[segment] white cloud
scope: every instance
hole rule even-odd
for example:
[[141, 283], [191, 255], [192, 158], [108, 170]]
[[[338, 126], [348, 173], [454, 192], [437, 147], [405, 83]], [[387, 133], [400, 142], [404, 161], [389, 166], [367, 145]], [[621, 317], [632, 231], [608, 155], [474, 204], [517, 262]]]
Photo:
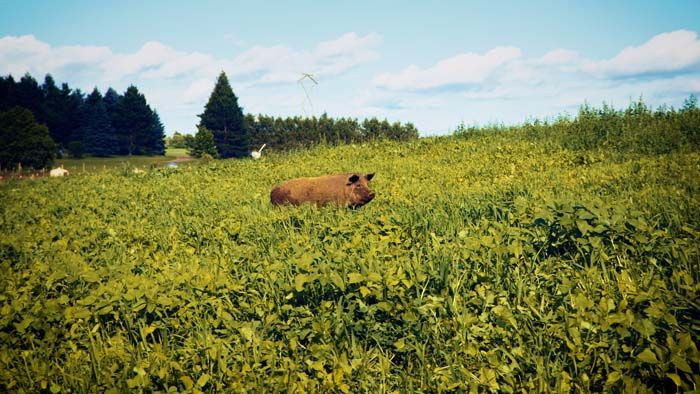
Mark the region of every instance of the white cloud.
[[302, 73], [309, 73], [319, 77], [330, 77], [342, 74], [361, 64], [370, 62], [378, 58], [378, 54], [375, 48], [381, 38], [375, 33], [371, 33], [363, 37], [353, 33], [346, 33], [337, 39], [319, 43], [313, 51], [295, 51], [288, 47], [280, 45], [270, 47], [256, 46], [235, 57], [231, 63], [231, 69], [234, 77], [239, 77], [245, 80], [251, 79], [253, 83], [288, 83], [295, 82], [301, 77]]
[[344, 72], [360, 64], [370, 62], [376, 60], [379, 55], [374, 49], [381, 39], [379, 35], [375, 33], [371, 33], [363, 37], [358, 36], [356, 33], [347, 33], [335, 40], [319, 43], [313, 53], [313, 57], [316, 61], [317, 72], [321, 75], [336, 75]]
[[378, 76], [373, 80], [376, 86], [394, 90], [419, 90], [450, 87], [456, 85], [478, 84], [483, 82], [500, 67], [521, 56], [520, 49], [513, 47], [497, 47], [482, 55], [475, 53], [464, 53], [443, 60], [428, 68], [422, 68], [412, 65], [397, 73], [385, 73]]
[[[18, 78], [28, 72], [40, 80], [49, 72], [58, 82], [67, 82], [71, 87], [89, 91], [97, 85], [104, 92], [110, 85], [119, 91], [134, 83], [146, 95], [150, 104], [157, 108], [166, 127], [192, 132], [199, 113], [220, 72], [225, 70], [238, 96], [247, 90], [274, 85], [277, 90], [284, 84], [286, 96], [277, 95], [270, 99], [270, 92], [259, 90], [247, 96], [246, 100], [265, 112], [273, 106], [288, 108], [291, 102], [301, 102], [296, 97], [297, 81], [303, 73], [309, 73], [330, 84], [334, 77], [344, 74], [356, 67], [378, 59], [377, 47], [381, 39], [377, 33], [362, 35], [350, 32], [331, 40], [320, 42], [314, 47], [298, 50], [285, 45], [253, 46], [227, 58], [217, 58], [206, 53], [181, 51], [159, 42], [147, 41], [135, 52], [120, 53], [103, 46], [52, 46], [31, 35], [0, 37], [0, 75], [11, 74]], [[168, 124], [171, 119], [181, 123], [184, 111], [191, 117], [190, 125]], [[245, 45], [233, 36], [226, 36], [237, 45]], [[255, 94], [269, 96], [259, 98]]]
[[17, 37], [7, 36], [0, 39], [0, 72], [20, 76], [28, 72], [32, 74], [41, 74], [70, 68], [81, 65], [99, 63], [110, 57], [111, 53], [107, 47], [83, 46], [63, 46], [60, 51], [53, 50], [50, 45], [38, 40], [31, 35]]
[[[394, 72], [385, 71], [376, 75], [372, 82], [375, 89], [364, 93], [356, 104], [390, 116], [398, 115], [415, 121], [416, 125], [424, 131], [439, 129], [446, 130], [462, 121], [467, 123], [520, 122], [532, 117], [551, 117], [564, 113], [575, 114], [581, 104], [585, 102], [598, 106], [605, 102], [620, 108], [641, 97], [651, 106], [666, 104], [677, 106], [690, 94], [700, 92], [700, 40], [695, 32], [677, 31], [656, 35], [640, 46], [624, 48], [610, 59], [588, 59], [581, 53], [570, 49], [556, 48], [540, 56], [529, 56], [512, 47], [498, 47], [481, 54], [472, 53], [458, 54], [438, 61], [427, 67], [412, 65]], [[436, 106], [427, 109], [421, 99], [432, 99]]]
[[240, 76], [247, 84], [266, 83], [296, 82], [302, 72], [315, 73], [324, 76], [336, 76], [348, 71], [356, 66], [376, 59], [378, 55], [375, 48], [379, 41], [379, 36], [374, 32], [361, 37], [355, 33], [346, 33], [337, 39], [319, 43], [313, 51], [297, 51], [282, 45], [266, 47], [255, 46], [230, 59], [217, 59], [209, 55], [197, 52], [181, 52], [161, 43], [153, 41], [147, 42], [135, 53], [114, 53], [108, 47], [86, 46], [61, 46], [53, 47], [31, 36], [11, 37], [0, 38], [0, 72], [22, 75], [26, 72], [41, 75], [47, 73], [59, 74], [72, 69], [90, 69], [93, 74], [100, 74], [100, 80], [92, 83], [113, 83], [125, 79], [197, 78], [214, 77], [222, 70], [228, 71], [232, 79]]
[[533, 62], [534, 64], [543, 65], [547, 65], [552, 66], [569, 64], [573, 63], [579, 59], [579, 54], [575, 51], [564, 49], [556, 49], [547, 53], [538, 59], [534, 59]]
[[214, 86], [215, 81], [210, 78], [200, 78], [189, 83], [189, 84], [182, 95], [182, 102], [186, 104], [190, 104], [204, 101], [211, 92]]
[[640, 46], [635, 47], [631, 46], [624, 49], [617, 55], [611, 59], [599, 61], [588, 61], [584, 63], [583, 70], [599, 76], [610, 77], [623, 77], [658, 73], [677, 72], [700, 67], [700, 41], [695, 32], [684, 30], [679, 30], [672, 32], [659, 34]]
[[[52, 46], [32, 36], [0, 37], [0, 75], [12, 74], [18, 77], [29, 71], [37, 79], [50, 72], [58, 82], [68, 82], [71, 87], [89, 91], [96, 85], [104, 92], [109, 85], [122, 92], [130, 83], [138, 86], [159, 113], [168, 131], [194, 132], [194, 126], [219, 72], [225, 71], [245, 111], [284, 116], [298, 114], [317, 115], [325, 111], [331, 116], [375, 116], [414, 123], [423, 131], [433, 133], [453, 127], [463, 120], [469, 124], [495, 121], [518, 122], [529, 116], [552, 116], [565, 111], [575, 112], [578, 105], [586, 101], [596, 106], [605, 101], [619, 107], [641, 96], [651, 105], [666, 103], [678, 106], [688, 94], [700, 92], [700, 40], [695, 32], [681, 30], [657, 35], [639, 46], [625, 48], [609, 59], [587, 59], [585, 53], [559, 47], [539, 56], [530, 56], [519, 48], [503, 46], [479, 53], [467, 52], [432, 61], [426, 65], [415, 65], [415, 59], [406, 59], [405, 66], [392, 70], [381, 67], [378, 48], [382, 37], [375, 33], [364, 34], [348, 33], [307, 48], [295, 48], [287, 45], [253, 46], [238, 41], [231, 56], [220, 58], [207, 53], [180, 51], [163, 43], [149, 41], [133, 52], [120, 53], [104, 46]], [[308, 96], [297, 82], [303, 73], [311, 73], [320, 82]], [[366, 78], [362, 72], [350, 74], [353, 69], [374, 62], [375, 78]]]

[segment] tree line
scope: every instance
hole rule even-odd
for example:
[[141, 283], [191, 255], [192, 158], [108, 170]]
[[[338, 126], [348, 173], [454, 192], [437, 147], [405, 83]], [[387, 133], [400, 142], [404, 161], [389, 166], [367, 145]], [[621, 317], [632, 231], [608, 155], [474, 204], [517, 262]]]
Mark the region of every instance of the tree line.
[[[10, 75], [0, 78], [0, 134], [0, 164], [4, 168], [12, 168], [18, 164], [40, 168], [50, 165], [54, 157], [69, 154], [75, 157], [81, 157], [86, 154], [94, 156], [133, 155], [161, 155], [165, 153], [164, 128], [156, 111], [149, 106], [144, 95], [134, 86], [129, 86], [122, 95], [110, 87], [103, 96], [96, 86], [91, 93], [86, 95], [79, 89], [73, 89], [65, 82], [59, 87], [51, 75], [47, 73], [41, 86], [28, 72], [18, 82]], [[36, 160], [37, 149], [42, 150], [41, 160]], [[53, 145], [44, 140], [46, 131]], [[32, 145], [32, 140], [46, 142]], [[27, 152], [18, 152], [16, 147], [20, 147]], [[51, 150], [47, 155], [42, 151], [47, 149]], [[44, 125], [45, 130], [38, 125]]]
[[[280, 151], [309, 147], [318, 144], [328, 144], [332, 145], [356, 143], [382, 139], [403, 140], [418, 138], [418, 131], [412, 123], [390, 122], [373, 118], [365, 119], [361, 122], [354, 118], [331, 118], [325, 113], [319, 117], [276, 117], [259, 114], [258, 115], [246, 114], [244, 118], [244, 125], [249, 136], [249, 144], [251, 149], [257, 149], [263, 144]], [[218, 151], [199, 147], [196, 136], [175, 132], [172, 137], [166, 138], [167, 146], [174, 148], [184, 148], [210, 154], [214, 152], [218, 155]], [[200, 140], [204, 143], [208, 143], [209, 137], [200, 135]]]
[[406, 140], [418, 137], [418, 131], [413, 124], [396, 122], [391, 123], [386, 120], [381, 121], [375, 118], [366, 119], [360, 123], [357, 119], [345, 118], [333, 119], [325, 113], [319, 117], [276, 117], [261, 115], [244, 114], [224, 72], [222, 72], [200, 118], [197, 135], [192, 136], [175, 133], [169, 141], [172, 147], [187, 147], [193, 156], [200, 157], [205, 154], [222, 158], [247, 156], [252, 148], [257, 149], [263, 144], [278, 150], [286, 150], [304, 148], [323, 143], [335, 145], [381, 139]]
[[[96, 87], [88, 96], [79, 89], [71, 89], [65, 82], [59, 87], [51, 75], [47, 74], [41, 86], [30, 74], [25, 74], [18, 82], [10, 75], [0, 78], [0, 164], [3, 169], [12, 168], [19, 164], [36, 168], [48, 167], [56, 156], [70, 155], [74, 157], [125, 155], [161, 155], [165, 153], [165, 141], [164, 128], [156, 111], [148, 105], [144, 96], [133, 84], [121, 95], [110, 87], [103, 96]], [[332, 144], [354, 143], [380, 139], [406, 140], [418, 137], [418, 130], [410, 123], [390, 122], [373, 118], [361, 121], [349, 118], [331, 118], [325, 113], [319, 117], [276, 117], [261, 115], [244, 114], [225, 74], [221, 72], [197, 125], [198, 132], [193, 136], [176, 133], [168, 141], [170, 147], [186, 147], [195, 158], [207, 155], [219, 158], [244, 157], [263, 144], [278, 150], [299, 149], [323, 143]]]
[[418, 137], [418, 131], [413, 124], [396, 122], [391, 123], [385, 119], [380, 121], [376, 118], [365, 119], [361, 122], [353, 118], [331, 118], [325, 113], [318, 117], [287, 117], [287, 118], [248, 114], [245, 118], [253, 146], [259, 146], [264, 143], [271, 147], [283, 150], [308, 147], [316, 144], [325, 143], [333, 145], [355, 143], [381, 139], [398, 140], [408, 140]]

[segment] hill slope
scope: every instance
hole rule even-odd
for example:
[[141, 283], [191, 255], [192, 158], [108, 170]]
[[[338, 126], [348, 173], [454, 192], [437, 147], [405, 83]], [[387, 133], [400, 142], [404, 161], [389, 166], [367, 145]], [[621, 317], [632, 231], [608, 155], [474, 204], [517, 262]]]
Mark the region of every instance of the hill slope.
[[[639, 388], [655, 391], [698, 386], [700, 214], [700, 153], [693, 149], [662, 154], [621, 154], [604, 150], [570, 151], [545, 138], [533, 142], [513, 133], [477, 133], [459, 137], [423, 139], [405, 143], [373, 143], [266, 156], [261, 160], [225, 161], [136, 174], [113, 171], [74, 177], [0, 185], [0, 269], [6, 274], [0, 281], [0, 387], [4, 391], [142, 389], [354, 392], [484, 390], [505, 391], [600, 391]], [[360, 210], [308, 207], [276, 208], [269, 205], [270, 188], [285, 179], [348, 171], [377, 172], [371, 184], [378, 197]]]

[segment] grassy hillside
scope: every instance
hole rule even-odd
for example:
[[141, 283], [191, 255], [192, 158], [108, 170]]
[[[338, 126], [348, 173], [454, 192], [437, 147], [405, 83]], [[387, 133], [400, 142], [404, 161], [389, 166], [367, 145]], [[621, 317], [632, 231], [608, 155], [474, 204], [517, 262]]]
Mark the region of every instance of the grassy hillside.
[[[697, 390], [700, 385], [698, 341], [700, 334], [700, 151], [681, 146], [664, 153], [634, 152], [595, 148], [572, 151], [544, 133], [535, 138], [524, 132], [465, 133], [461, 136], [314, 149], [285, 155], [268, 152], [262, 160], [219, 161], [172, 169], [158, 168], [139, 175], [115, 170], [75, 177], [8, 183], [0, 186], [0, 271], [0, 390], [5, 391], [164, 391], [359, 392], [542, 391]], [[375, 172], [375, 200], [359, 210], [308, 207], [278, 208], [269, 205], [269, 189], [284, 179], [347, 171]]]

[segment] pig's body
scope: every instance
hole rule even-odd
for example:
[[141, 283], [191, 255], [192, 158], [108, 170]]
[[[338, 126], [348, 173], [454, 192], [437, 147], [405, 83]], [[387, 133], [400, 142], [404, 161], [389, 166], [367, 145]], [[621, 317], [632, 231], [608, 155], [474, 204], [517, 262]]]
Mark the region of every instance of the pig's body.
[[289, 204], [298, 205], [305, 203], [311, 203], [319, 206], [334, 204], [342, 206], [359, 207], [369, 202], [374, 198], [374, 194], [368, 187], [368, 183], [372, 178], [374, 174], [361, 175], [352, 173], [347, 173], [310, 178], [299, 178], [286, 181], [272, 190], [270, 197], [273, 205]]

